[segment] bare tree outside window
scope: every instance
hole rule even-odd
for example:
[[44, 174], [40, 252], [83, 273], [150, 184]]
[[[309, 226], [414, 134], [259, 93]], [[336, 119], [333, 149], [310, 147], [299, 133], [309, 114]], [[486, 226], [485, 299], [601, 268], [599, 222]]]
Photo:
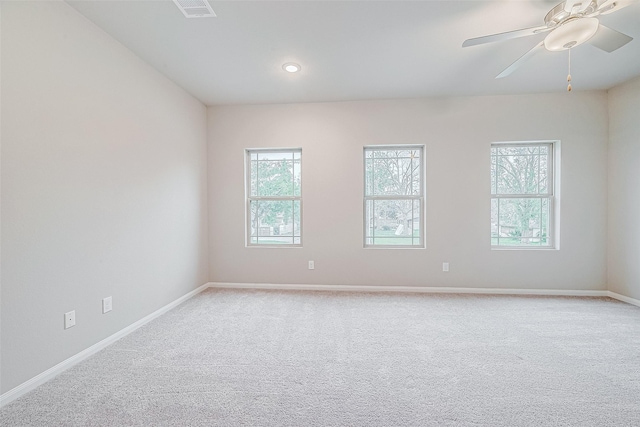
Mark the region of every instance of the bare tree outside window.
[[512, 143], [508, 144], [493, 144], [491, 150], [491, 246], [530, 247], [553, 247], [552, 220], [554, 190], [553, 169], [553, 143]]
[[366, 147], [364, 151], [365, 185], [364, 207], [365, 211], [365, 246], [423, 247], [424, 243], [422, 226], [424, 197], [423, 182], [423, 146], [385, 146], [383, 147]]

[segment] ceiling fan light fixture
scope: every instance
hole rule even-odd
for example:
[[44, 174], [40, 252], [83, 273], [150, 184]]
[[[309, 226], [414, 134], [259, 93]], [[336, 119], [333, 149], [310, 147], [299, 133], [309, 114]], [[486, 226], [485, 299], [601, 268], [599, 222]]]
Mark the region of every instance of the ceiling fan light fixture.
[[299, 64], [290, 62], [289, 63], [285, 63], [282, 67], [284, 71], [291, 73], [295, 73], [301, 70], [301, 66]]
[[597, 18], [591, 17], [583, 17], [569, 20], [548, 34], [544, 40], [545, 48], [550, 51], [559, 51], [569, 49], [585, 42], [592, 38], [598, 30], [599, 26], [599, 22]]

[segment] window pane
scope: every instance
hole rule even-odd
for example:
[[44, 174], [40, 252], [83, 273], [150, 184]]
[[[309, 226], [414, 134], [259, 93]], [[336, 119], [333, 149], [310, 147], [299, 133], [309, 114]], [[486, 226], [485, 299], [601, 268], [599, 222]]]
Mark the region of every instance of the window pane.
[[498, 217], [499, 219], [498, 204], [498, 199], [491, 199], [491, 235], [492, 245], [499, 245], [499, 234], [498, 232], [499, 228], [499, 224]]
[[549, 194], [548, 179], [548, 170], [549, 166], [548, 161], [548, 155], [540, 155], [540, 160], [539, 164], [540, 168], [539, 181], [539, 193], [544, 194]]
[[[250, 194], [260, 196], [294, 196], [294, 172], [293, 161], [283, 160], [260, 160], [256, 162], [255, 171], [256, 175], [251, 177], [252, 185], [256, 186], [255, 192], [253, 188]], [[252, 173], [254, 172], [254, 168], [252, 168]]]
[[[505, 198], [492, 200], [492, 243], [504, 246], [548, 246], [547, 232], [549, 228], [549, 204], [547, 198]], [[497, 217], [498, 223], [494, 222]]]
[[273, 197], [300, 196], [301, 192], [301, 152], [298, 150], [285, 152], [281, 151], [272, 152], [266, 151], [258, 151], [250, 152], [250, 160], [249, 196]]
[[540, 223], [541, 225], [540, 244], [543, 246], [547, 246], [551, 244], [548, 233], [550, 225], [549, 223], [550, 213], [550, 208], [549, 199], [545, 198], [543, 200], [542, 198], [541, 217]]
[[[496, 186], [497, 172], [497, 160], [496, 156], [492, 155], [491, 158], [491, 194], [496, 194], [496, 190], [497, 190]], [[494, 151], [493, 149], [492, 152]]]
[[[365, 195], [374, 195], [374, 171], [373, 160], [370, 158], [365, 158]], [[367, 155], [372, 155], [372, 152], [366, 152]]]
[[[301, 217], [300, 200], [294, 200], [292, 209], [293, 209], [293, 213], [290, 224], [284, 226], [281, 226], [280, 231], [281, 234], [291, 233], [294, 237], [294, 243], [299, 243], [299, 239], [301, 232]], [[295, 238], [299, 238], [297, 242], [295, 240]]]
[[375, 234], [375, 229], [378, 227], [375, 215], [374, 216], [375, 208], [375, 204], [376, 200], [366, 200], [365, 205], [365, 239], [372, 239]]
[[497, 156], [497, 190], [498, 194], [538, 194], [539, 168], [539, 155], [530, 155], [528, 156]]
[[412, 242], [413, 245], [421, 245], [421, 234], [420, 230], [421, 224], [421, 205], [420, 200], [412, 199], [413, 206], [413, 210], [409, 226], [411, 227], [413, 239]]
[[390, 245], [413, 246], [421, 245], [420, 233], [421, 213], [420, 201], [413, 199], [404, 199], [402, 200], [368, 200], [365, 207], [366, 217], [366, 222], [365, 227], [366, 233], [365, 240], [366, 244], [375, 245]]
[[250, 238], [251, 243], [266, 244], [299, 244], [300, 239], [300, 200], [278, 200], [274, 201], [270, 200], [252, 200], [250, 203], [251, 223]]
[[552, 188], [548, 182], [551, 155], [550, 144], [538, 145], [508, 146], [504, 147], [493, 146], [491, 151], [492, 155], [491, 173], [492, 185], [492, 194], [552, 194]]
[[292, 177], [293, 181], [292, 186], [293, 184], [293, 196], [301, 196], [301, 162], [298, 158], [298, 160], [294, 160], [293, 167], [293, 175]]
[[[259, 174], [258, 164], [257, 160], [251, 160], [250, 165], [250, 196], [257, 196], [257, 186]], [[251, 156], [252, 159], [258, 156], [254, 153], [252, 153]]]
[[421, 149], [405, 149], [393, 150], [382, 149], [378, 150], [367, 150], [365, 153], [365, 188], [368, 196], [385, 195], [420, 195], [422, 191], [421, 188]]
[[395, 173], [397, 164], [391, 159], [385, 157], [381, 158], [376, 158], [373, 162], [374, 171], [373, 176], [373, 195], [400, 195], [399, 188], [398, 175]]
[[410, 152], [411, 159], [410, 164], [411, 190], [410, 194], [415, 195], [420, 195], [422, 192], [421, 183], [422, 185], [421, 170], [421, 160], [420, 151], [414, 150]]
[[257, 159], [261, 161], [276, 161], [280, 160], [291, 161], [293, 160], [293, 151], [256, 151], [257, 155]]
[[534, 146], [522, 144], [517, 146], [501, 146], [497, 147], [497, 154], [500, 155], [512, 156], [515, 155], [524, 155], [539, 154], [539, 146], [535, 145]]

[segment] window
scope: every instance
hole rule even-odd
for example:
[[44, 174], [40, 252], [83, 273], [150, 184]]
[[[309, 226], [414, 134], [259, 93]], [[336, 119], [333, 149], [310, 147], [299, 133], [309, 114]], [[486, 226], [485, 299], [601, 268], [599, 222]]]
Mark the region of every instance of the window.
[[247, 212], [247, 246], [261, 245], [272, 246], [301, 246], [301, 210], [302, 206], [301, 189], [301, 149], [267, 149], [263, 150], [246, 150], [247, 172], [246, 206]]
[[364, 247], [424, 247], [423, 228], [424, 195], [423, 174], [423, 146], [385, 146], [365, 147], [364, 152], [365, 187], [364, 194]]
[[553, 248], [554, 244], [553, 230], [554, 194], [554, 176], [553, 171], [554, 143], [546, 142], [542, 143], [492, 143], [491, 153], [491, 247], [534, 248]]

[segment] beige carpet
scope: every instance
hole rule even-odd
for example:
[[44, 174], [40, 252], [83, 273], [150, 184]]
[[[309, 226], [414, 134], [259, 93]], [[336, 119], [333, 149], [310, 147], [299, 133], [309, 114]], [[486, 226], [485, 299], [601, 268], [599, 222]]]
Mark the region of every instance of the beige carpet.
[[210, 290], [201, 294], [0, 410], [1, 426], [467, 426], [640, 426], [640, 308], [604, 298], [482, 296]]

